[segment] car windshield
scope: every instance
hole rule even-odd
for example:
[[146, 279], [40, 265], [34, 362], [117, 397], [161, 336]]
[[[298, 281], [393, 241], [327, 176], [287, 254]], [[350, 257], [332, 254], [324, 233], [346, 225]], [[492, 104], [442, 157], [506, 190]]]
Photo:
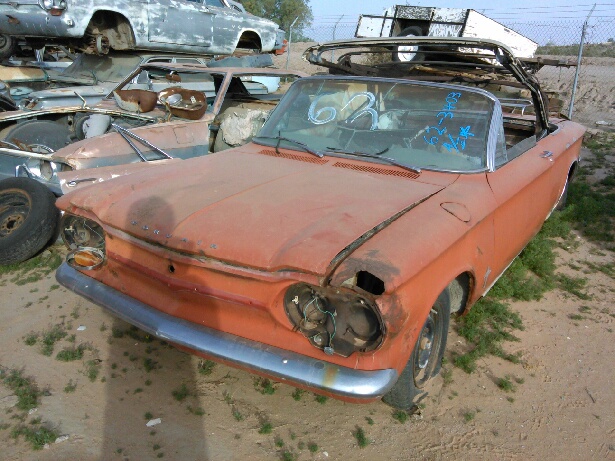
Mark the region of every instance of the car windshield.
[[366, 161], [378, 162], [380, 157], [413, 167], [449, 171], [474, 171], [487, 168], [487, 143], [495, 102], [487, 93], [473, 89], [450, 85], [415, 82], [404, 82], [382, 79], [350, 78], [329, 78], [314, 78], [302, 79], [295, 83], [260, 131], [257, 142], [293, 148], [298, 141], [317, 152], [334, 152], [338, 155], [369, 154], [360, 158]]

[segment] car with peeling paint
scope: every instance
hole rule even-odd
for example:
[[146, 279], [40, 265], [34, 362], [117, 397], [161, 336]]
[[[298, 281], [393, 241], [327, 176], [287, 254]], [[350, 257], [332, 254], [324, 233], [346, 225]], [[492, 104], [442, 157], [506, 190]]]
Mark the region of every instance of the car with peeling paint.
[[[369, 402], [380, 398], [396, 408], [412, 409], [425, 395], [441, 366], [451, 316], [466, 313], [490, 288], [540, 228], [545, 219], [565, 198], [568, 184], [578, 164], [584, 128], [571, 121], [549, 116], [547, 101], [536, 79], [503, 43], [480, 39], [422, 37], [416, 38], [341, 41], [316, 45], [305, 51], [304, 58], [337, 74], [301, 78], [291, 86], [252, 142], [225, 152], [184, 161], [164, 169], [148, 169], [64, 195], [57, 203], [64, 215], [60, 231], [71, 252], [56, 274], [59, 283], [136, 326], [187, 351], [311, 391], [352, 402]], [[401, 64], [366, 58], [368, 54], [389, 54], [392, 46], [428, 46], [433, 60]]]
[[[200, 64], [148, 63], [140, 66], [131, 73], [98, 104], [7, 112], [0, 114], [0, 264], [14, 263], [28, 258], [35, 254], [52, 238], [58, 218], [54, 203], [55, 198], [70, 190], [132, 172], [136, 165], [161, 166], [239, 145], [248, 141], [261, 125], [290, 82], [306, 75], [299, 72], [269, 68], [236, 67], [209, 67]], [[41, 227], [42, 221], [50, 224]]]
[[116, 0], [2, 0], [0, 4], [0, 57], [7, 58], [13, 54], [20, 40], [24, 40], [36, 49], [51, 43], [70, 46], [85, 53], [104, 54], [111, 50], [130, 50], [137, 49], [215, 55], [230, 55], [238, 48], [267, 52], [283, 52], [286, 45], [284, 32], [272, 21], [252, 15], [226, 0]]

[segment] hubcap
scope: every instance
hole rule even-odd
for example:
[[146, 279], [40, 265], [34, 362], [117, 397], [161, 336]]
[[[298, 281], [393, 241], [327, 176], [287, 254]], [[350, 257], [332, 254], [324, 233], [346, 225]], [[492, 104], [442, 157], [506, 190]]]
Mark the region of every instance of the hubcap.
[[429, 363], [431, 355], [432, 350], [435, 331], [435, 323], [431, 314], [430, 314], [422, 330], [421, 335], [418, 342], [419, 346], [419, 351], [417, 359], [417, 365], [419, 369], [425, 369]]

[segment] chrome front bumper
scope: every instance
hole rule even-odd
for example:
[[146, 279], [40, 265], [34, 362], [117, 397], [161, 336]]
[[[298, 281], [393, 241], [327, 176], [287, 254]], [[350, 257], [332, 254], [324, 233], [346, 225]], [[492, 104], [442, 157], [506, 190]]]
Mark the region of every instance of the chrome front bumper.
[[56, 278], [60, 284], [93, 302], [107, 309], [120, 318], [159, 338], [226, 361], [239, 367], [261, 372], [281, 381], [289, 381], [318, 390], [322, 390], [344, 397], [369, 400], [380, 397], [390, 390], [396, 381], [398, 376], [395, 369], [364, 371], [344, 367], [222, 332], [165, 314], [98, 281], [87, 276], [63, 263], [57, 271]]

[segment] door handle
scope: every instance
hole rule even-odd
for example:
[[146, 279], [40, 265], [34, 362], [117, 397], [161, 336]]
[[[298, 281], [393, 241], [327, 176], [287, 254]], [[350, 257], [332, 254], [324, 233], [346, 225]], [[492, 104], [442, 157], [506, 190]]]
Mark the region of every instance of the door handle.
[[544, 153], [539, 156], [543, 158], [548, 158], [552, 156], [553, 154], [553, 152], [549, 151], [544, 151], [542, 152]]

